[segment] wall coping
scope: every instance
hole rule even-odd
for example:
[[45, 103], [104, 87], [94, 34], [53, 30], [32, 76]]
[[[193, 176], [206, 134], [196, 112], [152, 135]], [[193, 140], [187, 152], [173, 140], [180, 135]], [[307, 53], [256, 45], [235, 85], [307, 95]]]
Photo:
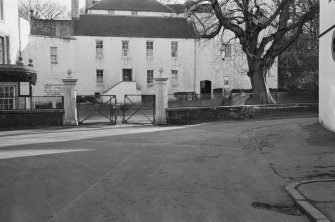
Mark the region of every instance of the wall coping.
[[37, 110], [0, 110], [0, 113], [6, 113], [4, 114], [11, 113], [20, 113], [24, 114], [29, 113], [63, 113], [66, 111], [63, 109], [41, 109]]
[[282, 108], [301, 107], [316, 106], [318, 106], [318, 103], [301, 103], [297, 104], [291, 103], [293, 104], [279, 104], [261, 105], [245, 105], [227, 106], [217, 106], [199, 107], [179, 107], [169, 108], [165, 109], [168, 111], [187, 110], [191, 110], [208, 109], [221, 109], [238, 108], [249, 107], [253, 107], [257, 109], [263, 108], [264, 109], [277, 108], [281, 109]]

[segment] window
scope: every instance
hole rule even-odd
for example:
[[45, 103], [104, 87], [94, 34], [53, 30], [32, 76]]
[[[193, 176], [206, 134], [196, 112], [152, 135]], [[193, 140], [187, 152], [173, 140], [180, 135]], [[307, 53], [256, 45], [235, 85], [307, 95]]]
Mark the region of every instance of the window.
[[4, 64], [5, 62], [5, 49], [4, 38], [2, 37], [0, 37], [0, 64]]
[[190, 92], [186, 95], [188, 95], [187, 99], [189, 100], [193, 100], [193, 97], [194, 93], [192, 92], [191, 94]]
[[101, 40], [96, 40], [96, 56], [99, 57], [103, 57], [103, 41]]
[[224, 87], [229, 87], [229, 77], [224, 77]]
[[147, 41], [146, 44], [146, 56], [148, 57], [152, 57], [153, 55], [153, 41]]
[[232, 49], [231, 44], [227, 44], [226, 46], [225, 44], [225, 57], [227, 58], [231, 58], [232, 54], [231, 47]]
[[107, 14], [111, 15], [115, 15], [115, 11], [113, 10], [107, 12], [109, 13]]
[[227, 12], [224, 14], [226, 18], [233, 18], [234, 16], [234, 12], [230, 11], [228, 12]]
[[97, 83], [99, 84], [103, 84], [103, 71], [105, 70], [98, 69], [97, 71], [96, 69]]
[[0, 87], [0, 110], [10, 110], [14, 109], [14, 87]]
[[174, 85], [178, 85], [179, 81], [178, 80], [178, 70], [171, 70], [171, 84]]
[[126, 57], [129, 56], [129, 41], [122, 41], [122, 56]]
[[152, 70], [147, 70], [147, 84], [153, 84], [154, 71]]
[[133, 11], [130, 13], [134, 16], [138, 15], [137, 11]]
[[3, 0], [0, 0], [0, 20], [4, 20], [4, 15], [3, 4]]
[[51, 61], [52, 64], [56, 64], [58, 63], [57, 48], [58, 47], [50, 47], [50, 51]]
[[174, 57], [178, 57], [178, 42], [174, 41], [172, 41], [171, 44], [171, 57], [176, 58]]

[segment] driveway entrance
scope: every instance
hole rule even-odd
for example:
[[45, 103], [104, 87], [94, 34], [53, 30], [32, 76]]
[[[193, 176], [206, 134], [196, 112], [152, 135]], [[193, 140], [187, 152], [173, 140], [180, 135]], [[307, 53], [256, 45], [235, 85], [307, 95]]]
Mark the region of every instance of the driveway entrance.
[[114, 125], [117, 123], [118, 109], [116, 97], [115, 95], [97, 95], [93, 96], [77, 96], [77, 106], [78, 120], [79, 124], [97, 124], [101, 123], [110, 125]]

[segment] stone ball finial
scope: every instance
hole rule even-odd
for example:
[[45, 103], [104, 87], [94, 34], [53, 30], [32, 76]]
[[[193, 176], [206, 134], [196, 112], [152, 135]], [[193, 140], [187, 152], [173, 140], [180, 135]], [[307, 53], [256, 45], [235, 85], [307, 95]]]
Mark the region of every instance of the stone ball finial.
[[72, 71], [73, 70], [69, 69], [67, 71], [68, 78], [72, 78], [72, 75], [71, 77], [72, 73]]
[[28, 66], [33, 67], [33, 63], [32, 65], [33, 61], [33, 59], [29, 58], [28, 62], [29, 62]]
[[23, 65], [22, 60], [23, 60], [22, 56], [19, 56], [16, 63], [18, 65]]
[[164, 71], [163, 67], [161, 67], [160, 66], [159, 71], [161, 77]]

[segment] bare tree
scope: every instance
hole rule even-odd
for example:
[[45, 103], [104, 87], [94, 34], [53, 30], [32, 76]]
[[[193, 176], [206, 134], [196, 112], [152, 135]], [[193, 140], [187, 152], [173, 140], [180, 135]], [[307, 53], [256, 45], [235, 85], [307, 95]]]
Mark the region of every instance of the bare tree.
[[[319, 31], [319, 18], [315, 18], [315, 19], [308, 22], [305, 25], [302, 33], [296, 42], [291, 45], [288, 49], [279, 56], [279, 63], [278, 61], [279, 69], [278, 77], [280, 87], [284, 88], [297, 89], [302, 88], [312, 90], [317, 90], [318, 86], [318, 79], [319, 43], [318, 39]], [[306, 10], [306, 6], [302, 5], [301, 10]]]
[[296, 41], [303, 31], [307, 22], [313, 20], [319, 12], [319, 0], [189, 0], [186, 4], [190, 16], [196, 16], [196, 11], [205, 4], [212, 9], [212, 14], [208, 16], [199, 18], [197, 16], [198, 26], [203, 28], [199, 35], [204, 38], [213, 38], [221, 35], [223, 39], [227, 33], [233, 33], [232, 38], [227, 41], [234, 39], [238, 39], [242, 49], [246, 56], [248, 67], [248, 74], [254, 94], [254, 102], [259, 103], [274, 103], [268, 88], [266, 80], [267, 74], [270, 69], [279, 55], [286, 50]]
[[180, 0], [159, 0], [157, 1], [163, 4], [176, 4], [181, 3]]
[[26, 17], [30, 17], [30, 13], [33, 11], [33, 16], [38, 19], [42, 19], [53, 20], [68, 16], [67, 15], [67, 7], [63, 6], [57, 2], [55, 2], [47, 0], [19, 0], [19, 13], [24, 16]]

